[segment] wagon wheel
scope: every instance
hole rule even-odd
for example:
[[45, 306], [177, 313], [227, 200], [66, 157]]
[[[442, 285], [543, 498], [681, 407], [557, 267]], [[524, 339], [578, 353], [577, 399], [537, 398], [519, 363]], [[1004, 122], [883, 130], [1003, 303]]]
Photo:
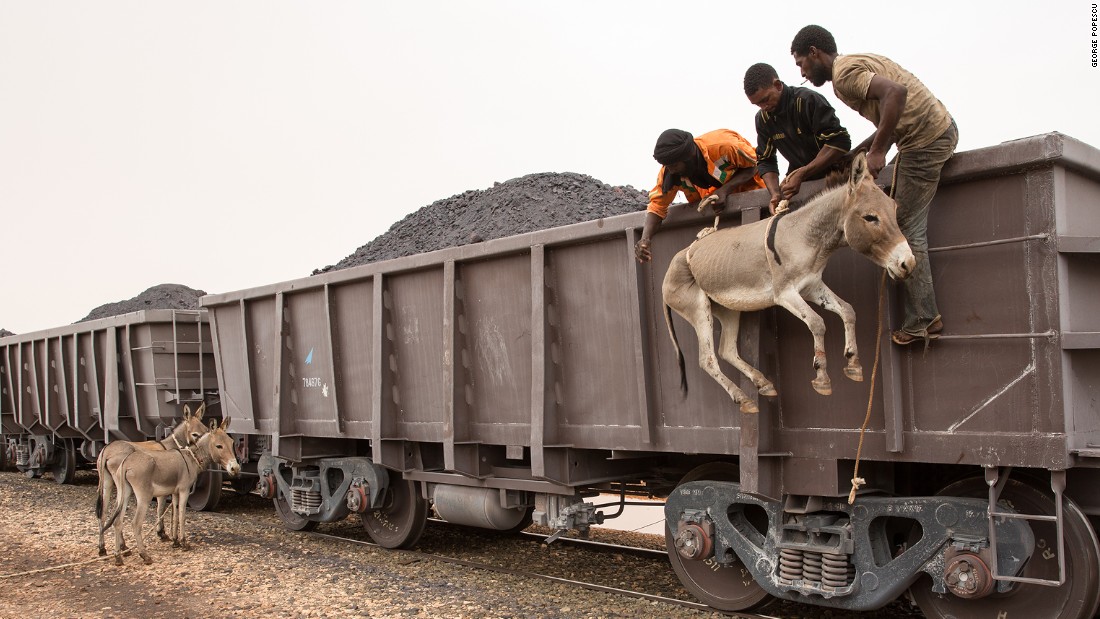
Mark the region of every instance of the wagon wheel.
[[[671, 528], [675, 523], [666, 523], [666, 546], [671, 564], [680, 581], [689, 592], [701, 601], [714, 608], [729, 611], [745, 611], [762, 609], [777, 601], [753, 579], [751, 572], [737, 559], [734, 563], [715, 569], [713, 562], [686, 559], [676, 550], [675, 535]], [[679, 484], [702, 480], [739, 482], [739, 471], [736, 465], [723, 462], [712, 462], [697, 467], [684, 476]]]
[[401, 479], [398, 475], [390, 472], [390, 482], [382, 507], [359, 514], [361, 521], [369, 536], [379, 545], [385, 548], [410, 548], [418, 541], [426, 526], [428, 509], [428, 503], [420, 494], [418, 485], [414, 481]]
[[222, 488], [222, 475], [220, 471], [204, 471], [197, 478], [187, 502], [188, 507], [194, 511], [210, 511], [215, 509], [220, 501]]
[[57, 462], [51, 465], [50, 469], [56, 482], [60, 484], [71, 484], [75, 477], [77, 455], [73, 441], [70, 439], [64, 439], [55, 444], [56, 456]]
[[294, 512], [290, 504], [280, 490], [277, 497], [273, 499], [275, 508], [286, 529], [294, 531], [313, 531], [317, 526], [319, 522], [310, 520]]
[[230, 480], [231, 487], [240, 495], [248, 495], [258, 486], [259, 480], [258, 476], [254, 475], [246, 475], [242, 474], [236, 478]]
[[[1064, 521], [1066, 582], [1059, 587], [1017, 583], [1006, 593], [993, 593], [984, 598], [968, 600], [949, 593], [939, 594], [931, 592], [931, 579], [926, 575], [910, 588], [910, 593], [924, 614], [931, 617], [977, 617], [981, 616], [1042, 617], [1065, 619], [1085, 619], [1093, 617], [1100, 601], [1100, 546], [1087, 518], [1072, 500], [1065, 499], [1063, 513]], [[1058, 579], [1056, 524], [1052, 522], [1026, 520], [1035, 535], [1036, 549], [1020, 575], [1024, 577], [1054, 580]], [[1001, 494], [1001, 501], [1009, 504], [1018, 512], [1030, 514], [1055, 515], [1054, 496], [1025, 480], [1009, 479]], [[970, 478], [952, 484], [940, 491], [937, 495], [982, 498], [988, 497], [988, 489], [983, 478]]]

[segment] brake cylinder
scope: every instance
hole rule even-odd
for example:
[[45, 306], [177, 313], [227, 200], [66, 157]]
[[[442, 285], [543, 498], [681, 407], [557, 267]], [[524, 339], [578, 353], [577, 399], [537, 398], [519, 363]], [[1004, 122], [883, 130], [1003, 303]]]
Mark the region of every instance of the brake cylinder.
[[506, 508], [501, 506], [500, 490], [494, 489], [447, 485], [437, 485], [434, 490], [433, 499], [436, 512], [443, 519], [451, 523], [497, 530], [509, 530], [519, 525], [526, 512], [522, 509]]

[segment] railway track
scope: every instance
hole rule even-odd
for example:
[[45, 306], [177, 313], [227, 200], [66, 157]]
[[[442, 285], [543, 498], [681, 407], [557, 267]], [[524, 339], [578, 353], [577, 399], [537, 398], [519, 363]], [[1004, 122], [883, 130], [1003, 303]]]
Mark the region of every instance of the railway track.
[[[780, 619], [774, 616], [745, 613], [722, 612], [700, 603], [609, 586], [591, 582], [569, 579], [529, 570], [510, 568], [479, 561], [474, 561], [416, 550], [391, 550], [409, 556], [414, 560], [431, 560], [481, 570], [521, 577], [544, 580], [569, 586], [645, 600], [665, 605], [681, 607], [720, 614], [741, 619]], [[629, 553], [654, 558], [659, 557], [667, 561], [666, 553], [650, 549], [636, 548], [569, 538], [564, 543], [593, 547], [602, 552], [612, 551]], [[310, 536], [378, 548], [381, 548], [372, 542], [327, 533], [309, 532]], [[544, 539], [549, 536], [532, 533], [522, 533], [524, 537]]]
[[[561, 537], [546, 546], [547, 534], [528, 531], [510, 534], [452, 525], [436, 519], [429, 519], [429, 525], [417, 548], [409, 550], [384, 549], [373, 542], [355, 517], [323, 526], [328, 530], [301, 532], [316, 538], [406, 555], [405, 564], [410, 565], [422, 561], [434, 561], [482, 571], [556, 583], [564, 586], [649, 601], [661, 607], [688, 609], [716, 616], [781, 619], [790, 617], [849, 619], [872, 617], [879, 619], [911, 619], [922, 615], [902, 602], [896, 602], [874, 613], [861, 613], [782, 601], [760, 613], [720, 611], [697, 601], [685, 590], [673, 574], [666, 551], [588, 539]], [[247, 498], [258, 502], [245, 512], [230, 514], [207, 512], [210, 516], [243, 518], [283, 531], [278, 519], [256, 518], [257, 513], [271, 514], [266, 502], [255, 495]], [[585, 554], [566, 551], [566, 547], [579, 550]], [[663, 615], [658, 609], [653, 616]]]

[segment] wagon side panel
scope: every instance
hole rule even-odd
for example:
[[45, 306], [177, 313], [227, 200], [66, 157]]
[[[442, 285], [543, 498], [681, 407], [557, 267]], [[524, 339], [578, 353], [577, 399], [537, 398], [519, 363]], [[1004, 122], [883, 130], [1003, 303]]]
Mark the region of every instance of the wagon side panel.
[[499, 445], [530, 446], [531, 431], [532, 337], [531, 330], [532, 302], [530, 253], [521, 253], [496, 259], [467, 263], [457, 267], [455, 292], [456, 338], [454, 365], [456, 387], [453, 392], [455, 416], [455, 441], [460, 443], [477, 441]]
[[346, 436], [356, 438], [370, 438], [372, 431], [371, 409], [376, 395], [372, 379], [377, 368], [371, 345], [377, 327], [372, 307], [374, 292], [374, 278], [366, 278], [330, 286], [330, 304], [332, 309], [335, 349], [333, 355], [335, 371], [334, 377], [339, 405], [339, 416]]
[[1061, 294], [1062, 349], [1064, 373], [1063, 393], [1070, 419], [1067, 431], [1072, 431], [1071, 444], [1077, 452], [1100, 456], [1100, 382], [1100, 313], [1100, 241], [1100, 184], [1095, 173], [1089, 175], [1075, 170], [1066, 170], [1055, 179], [1061, 207], [1057, 211], [1057, 236], [1059, 251], [1059, 287]]

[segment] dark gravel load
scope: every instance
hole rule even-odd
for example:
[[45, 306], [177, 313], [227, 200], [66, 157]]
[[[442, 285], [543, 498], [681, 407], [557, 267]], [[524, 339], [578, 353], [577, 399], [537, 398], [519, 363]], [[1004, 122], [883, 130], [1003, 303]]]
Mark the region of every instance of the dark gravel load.
[[537, 173], [506, 181], [484, 190], [470, 190], [425, 206], [396, 223], [385, 233], [364, 245], [338, 263], [315, 270], [314, 275], [364, 264], [586, 221], [643, 210], [648, 204], [648, 194], [629, 186], [610, 186], [586, 174], [568, 173]]
[[158, 309], [186, 309], [190, 310], [199, 309], [199, 299], [207, 293], [178, 284], [161, 284], [148, 289], [131, 299], [102, 305], [94, 309], [85, 317], [77, 322], [81, 322], [114, 316], [143, 310]]
[[15, 335], [16, 334], [5, 329], [0, 328], [0, 337], [5, 337], [13, 335]]

